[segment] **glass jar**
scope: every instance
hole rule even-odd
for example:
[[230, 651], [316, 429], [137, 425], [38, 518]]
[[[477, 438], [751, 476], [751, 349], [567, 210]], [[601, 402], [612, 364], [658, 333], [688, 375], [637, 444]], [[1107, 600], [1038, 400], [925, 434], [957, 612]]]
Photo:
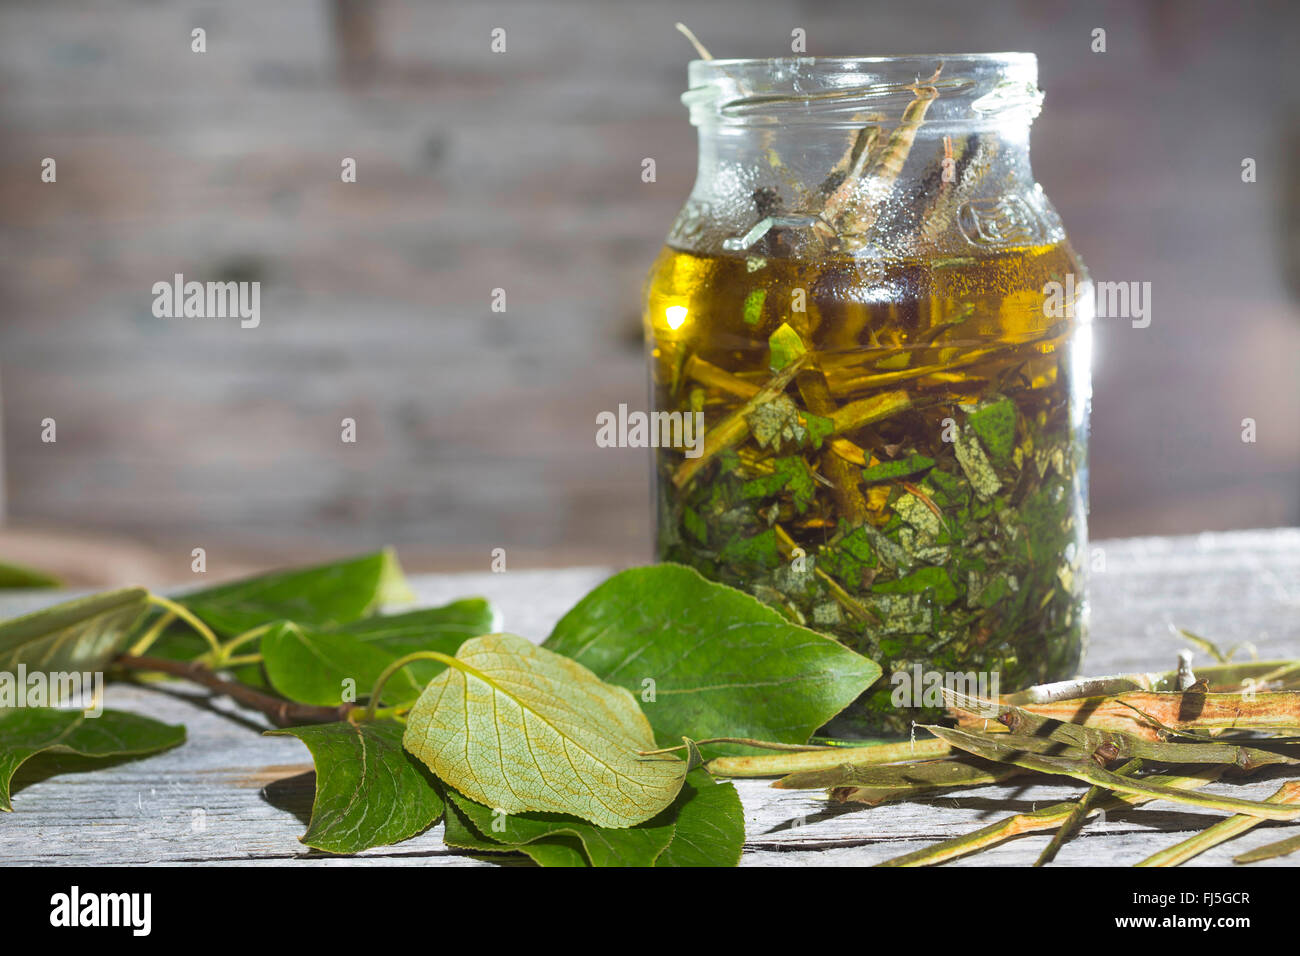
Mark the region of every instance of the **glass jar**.
[[694, 61], [684, 101], [699, 132], [698, 179], [645, 283], [645, 318], [655, 411], [703, 422], [703, 442], [656, 450], [658, 559], [691, 565], [710, 578], [747, 590], [806, 626], [830, 635], [882, 664], [884, 678], [834, 723], [840, 736], [906, 730], [911, 721], [938, 713], [941, 685], [989, 695], [1075, 674], [1085, 639], [1086, 446], [1091, 324], [1086, 274], [1029, 165], [1029, 128], [1040, 107], [1035, 56], [1028, 54]]

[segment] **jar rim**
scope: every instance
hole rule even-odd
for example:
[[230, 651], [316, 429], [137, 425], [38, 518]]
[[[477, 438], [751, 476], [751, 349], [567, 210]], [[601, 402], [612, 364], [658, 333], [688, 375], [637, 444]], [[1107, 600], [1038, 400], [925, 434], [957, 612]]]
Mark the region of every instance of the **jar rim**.
[[916, 95], [918, 84], [935, 89], [939, 97], [927, 120], [932, 129], [944, 123], [1033, 120], [1043, 99], [1037, 87], [1037, 55], [1026, 52], [996, 53], [916, 54], [881, 56], [797, 56], [770, 58], [691, 60], [688, 69], [688, 88], [682, 97], [695, 125], [758, 125], [841, 122], [867, 109], [898, 111]]
[[1036, 63], [1037, 57], [1035, 53], [1020, 51], [973, 53], [920, 53], [867, 56], [794, 56], [761, 58], [695, 59], [688, 64], [689, 68], [704, 67], [731, 68], [769, 64], [789, 64], [797, 62], [809, 65], [821, 63], [839, 66], [856, 63], [869, 64], [899, 64], [909, 60], [942, 61], [946, 64], [965, 62], [980, 65], [991, 63]]

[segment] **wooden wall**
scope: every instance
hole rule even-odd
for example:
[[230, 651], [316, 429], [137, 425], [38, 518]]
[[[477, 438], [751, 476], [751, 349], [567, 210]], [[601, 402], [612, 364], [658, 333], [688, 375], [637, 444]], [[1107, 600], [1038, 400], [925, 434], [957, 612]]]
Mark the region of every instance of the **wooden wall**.
[[[1148, 330], [1103, 322], [1098, 341], [1093, 449], [1093, 521], [1099, 536], [1300, 523], [1300, 326], [1295, 296], [1298, 125], [1295, 4], [1006, 2], [688, 2], [324, 0], [10, 2], [0, 6], [0, 365], [9, 522], [133, 537], [187, 562], [191, 546], [246, 560], [397, 544], [415, 563], [485, 567], [490, 549], [503, 546], [516, 564], [636, 560], [648, 555], [647, 460], [642, 452], [595, 447], [595, 412], [646, 401], [637, 312], [640, 282], [694, 176], [694, 133], [679, 102], [691, 50], [671, 25], [684, 18], [719, 56], [787, 54], [791, 28], [806, 29], [810, 54], [1022, 49], [1037, 51], [1047, 100], [1034, 134], [1035, 169], [1097, 279], [1152, 281], [1155, 314]], [[262, 280], [262, 326], [243, 331], [232, 321], [155, 319], [150, 286], [179, 272], [189, 278]], [[339, 442], [341, 418], [358, 420], [358, 443]], [[340, 183], [341, 158], [357, 159], [358, 183]], [[40, 161], [57, 158], [58, 183], [40, 183]], [[1258, 183], [1241, 183], [1242, 157], [1258, 160]], [[489, 52], [491, 28], [506, 28], [506, 54]], [[640, 161], [655, 156], [659, 181], [641, 183]], [[207, 53], [189, 51], [193, 27], [207, 29]], [[1107, 53], [1090, 52], [1091, 29], [1107, 29]], [[1258, 442], [1240, 442], [1244, 417], [1257, 419]], [[40, 442], [44, 417], [57, 420], [57, 443]], [[489, 310], [495, 287], [507, 289], [507, 313]]]

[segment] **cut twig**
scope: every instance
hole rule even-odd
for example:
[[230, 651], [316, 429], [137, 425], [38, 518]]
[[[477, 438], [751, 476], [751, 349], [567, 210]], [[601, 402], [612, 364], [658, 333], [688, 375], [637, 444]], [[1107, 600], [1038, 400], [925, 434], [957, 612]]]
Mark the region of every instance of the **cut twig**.
[[1192, 794], [1138, 780], [1131, 780], [1105, 770], [1091, 761], [1030, 753], [1033, 738], [1019, 738], [1015, 735], [981, 735], [957, 729], [926, 725], [926, 729], [960, 749], [985, 759], [1003, 762], [1045, 774], [1066, 776], [1116, 792], [1137, 794], [1197, 806], [1277, 820], [1291, 820], [1300, 817], [1300, 807], [1290, 808], [1267, 803], [1223, 796]]
[[[1215, 846], [1248, 831], [1263, 822], [1259, 817], [1238, 814], [1217, 823], [1172, 847], [1160, 851], [1135, 865], [1141, 867], [1158, 867], [1177, 866]], [[1272, 803], [1285, 804], [1300, 804], [1300, 781], [1288, 781], [1267, 800]]]
[[[1023, 710], [1064, 722], [1119, 731], [1150, 740], [1159, 740], [1168, 730], [1261, 731], [1278, 732], [1300, 727], [1300, 692], [1259, 693], [1249, 696], [1238, 693], [1176, 693], [1132, 691], [1114, 695], [1063, 700], [1040, 704], [1020, 704]], [[973, 717], [962, 717], [961, 726], [978, 723]]]
[[895, 371], [880, 371], [862, 366], [860, 357], [842, 356], [826, 363], [826, 378], [832, 393], [838, 396], [876, 389], [976, 364], [1000, 352], [1006, 352], [1014, 358], [1016, 346], [1037, 345], [1044, 350], [1064, 344], [1073, 330], [1055, 336], [1039, 332], [1031, 333], [1016, 337], [1004, 337], [998, 346], [964, 351], [944, 362], [933, 363]]
[[734, 410], [715, 426], [706, 430], [704, 448], [699, 457], [685, 460], [672, 477], [673, 484], [678, 488], [684, 487], [716, 454], [740, 442], [749, 432], [748, 416], [761, 405], [780, 396], [802, 367], [808, 356], [802, 355], [777, 373], [743, 405]]
[[[685, 362], [683, 370], [686, 376], [700, 384], [715, 388], [724, 393], [747, 400], [754, 397], [760, 391], [760, 386], [739, 377], [701, 358], [693, 353]], [[832, 451], [849, 462], [864, 467], [869, 459], [862, 448], [843, 438], [830, 438], [828, 443]]]
[[693, 353], [684, 363], [683, 372], [687, 377], [701, 384], [716, 388], [721, 391], [743, 399], [750, 399], [760, 391], [760, 386], [745, 380], [701, 358]]
[[859, 747], [834, 747], [802, 753], [727, 757], [714, 758], [706, 764], [706, 769], [715, 776], [752, 778], [759, 777], [781, 776], [802, 772], [831, 770], [844, 765], [864, 766], [943, 757], [953, 752], [949, 745], [939, 739], [922, 741], [876, 744]]
[[[1001, 702], [1022, 706], [1051, 703], [1057, 701], [1108, 696], [1134, 691], [1171, 691], [1177, 689], [1177, 670], [1159, 672], [1131, 673], [1079, 679], [1036, 685], [1019, 692], [1002, 696]], [[1240, 690], [1248, 681], [1257, 691], [1287, 689], [1292, 683], [1300, 687], [1300, 660], [1272, 660], [1217, 665], [1201, 668], [1199, 676], [1208, 682], [1210, 692], [1223, 693]]]
[[[1041, 853], [1032, 866], [1039, 867], [1051, 862], [1055, 858], [1061, 847], [1081, 829], [1087, 817], [1096, 804], [1103, 800], [1108, 791], [1098, 786], [1092, 786], [1083, 795], [1066, 817], [1048, 845]], [[1130, 761], [1115, 771], [1119, 775], [1130, 775], [1141, 769], [1143, 763], [1139, 758]]]
[[715, 59], [708, 50], [688, 27], [683, 22], [676, 22], [674, 25], [676, 29], [684, 35], [694, 47], [700, 58], [707, 61]]
[[[640, 756], [654, 756], [687, 750], [713, 744], [732, 744], [784, 752], [780, 756], [787, 754], [799, 754], [837, 751], [841, 749], [833, 746], [816, 744], [794, 744], [762, 740], [754, 738], [726, 737], [714, 737], [691, 741], [686, 744], [652, 750], [637, 751]], [[709, 761], [710, 765], [715, 761]]]
[[834, 424], [833, 434], [837, 435], [852, 431], [880, 421], [911, 407], [912, 400], [906, 391], [893, 391], [849, 403], [836, 409], [830, 416]]
[[[1058, 828], [1069, 818], [1077, 805], [1077, 801], [1068, 801], [1023, 814], [1016, 814], [971, 833], [949, 839], [878, 864], [882, 866], [920, 866], [933, 865], [978, 852], [1021, 835]], [[1227, 769], [1222, 767], [1205, 768], [1195, 776], [1155, 776], [1147, 778], [1147, 782], [1183, 790], [1197, 789], [1215, 781]], [[1088, 814], [1142, 805], [1156, 798], [1129, 794], [1116, 794], [1091, 807]]]
[[814, 228], [828, 235], [839, 232], [837, 224], [844, 208], [861, 188], [880, 130], [878, 126], [872, 125], [863, 128], [856, 133], [842, 169], [838, 163], [831, 176], [844, 172], [838, 188], [827, 198], [820, 215], [820, 220]]
[[775, 782], [772, 786], [779, 789], [818, 789], [829, 788], [831, 801], [861, 803], [873, 805], [931, 794], [937, 791], [1001, 783], [1011, 778], [1025, 775], [1024, 769], [1006, 764], [989, 763], [960, 758], [869, 766], [847, 764], [831, 770], [792, 774]]
[[1234, 862], [1243, 864], [1257, 862], [1282, 856], [1287, 855], [1300, 849], [1300, 834], [1255, 849], [1234, 857]]
[[1056, 720], [1024, 709], [969, 696], [944, 689], [943, 698], [946, 707], [970, 717], [986, 718], [996, 712], [998, 721], [1019, 737], [1031, 736], [1037, 740], [1054, 741], [1089, 752], [1096, 752], [1104, 748], [1116, 759], [1137, 758], [1172, 764], [1200, 763], [1233, 765], [1246, 770], [1273, 764], [1300, 764], [1300, 759], [1272, 751], [1225, 742], [1193, 743], [1173, 743], [1149, 740], [1142, 736]]
[[158, 672], [192, 681], [259, 711], [279, 726], [291, 726], [307, 723], [329, 723], [345, 720], [356, 705], [347, 703], [334, 707], [306, 705], [273, 697], [247, 685], [223, 678], [200, 663], [179, 661], [153, 657], [123, 655], [114, 659], [113, 666], [130, 671]]
[[938, 78], [942, 68], [941, 63], [932, 76], [909, 87], [915, 96], [905, 109], [899, 123], [892, 129], [884, 146], [878, 149], [873, 148], [879, 132], [871, 127], [855, 135], [859, 138], [866, 136], [868, 140], [860, 150], [856, 138], [854, 148], [858, 153], [853, 175], [848, 176], [826, 203], [813, 229], [824, 242], [840, 246], [864, 243], [876, 218], [876, 203], [862, 193], [867, 183], [882, 195], [888, 191], [901, 172], [916, 136], [933, 101], [938, 98], [938, 89], [932, 85]]

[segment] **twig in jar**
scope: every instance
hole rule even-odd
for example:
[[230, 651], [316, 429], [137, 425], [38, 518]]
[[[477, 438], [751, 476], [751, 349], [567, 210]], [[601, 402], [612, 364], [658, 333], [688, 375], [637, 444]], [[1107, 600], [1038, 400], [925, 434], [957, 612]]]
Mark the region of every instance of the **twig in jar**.
[[677, 470], [671, 479], [677, 488], [682, 488], [719, 452], [741, 441], [750, 432], [747, 417], [758, 407], [782, 394], [796, 374], [803, 368], [808, 357], [804, 353], [777, 373], [743, 405], [735, 409], [719, 423], [706, 431], [704, 448], [699, 457], [686, 460]]
[[[861, 199], [860, 190], [864, 182], [870, 181], [883, 191], [892, 185], [900, 173], [931, 104], [940, 95], [934, 85], [943, 69], [942, 62], [930, 78], [910, 85], [914, 98], [905, 109], [901, 119], [882, 148], [863, 152], [858, 158], [863, 168], [858, 175], [848, 177], [823, 208], [820, 220], [813, 228], [825, 244], [851, 248], [863, 245], [876, 217], [875, 204], [867, 201], [847, 202], [851, 198]], [[860, 161], [867, 152], [872, 153], [869, 166]]]

